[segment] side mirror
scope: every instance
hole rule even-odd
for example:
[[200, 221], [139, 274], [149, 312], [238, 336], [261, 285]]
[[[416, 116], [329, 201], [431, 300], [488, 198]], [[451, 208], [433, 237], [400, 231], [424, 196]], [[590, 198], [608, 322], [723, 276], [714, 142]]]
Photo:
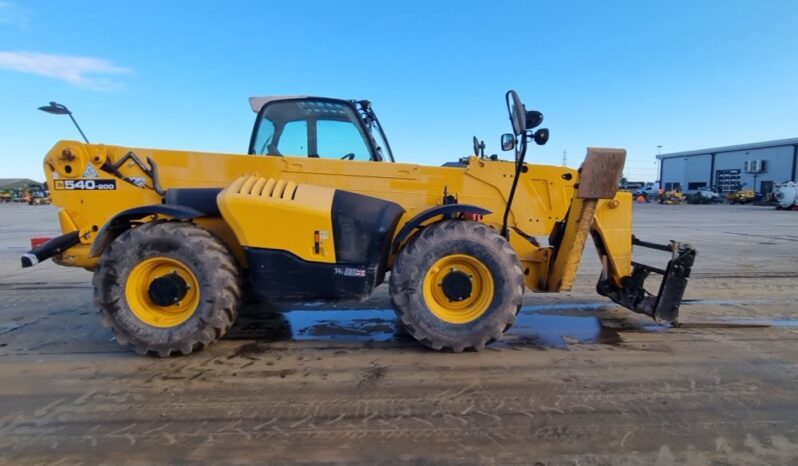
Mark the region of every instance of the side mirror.
[[533, 138], [537, 145], [544, 145], [548, 142], [550, 133], [548, 128], [541, 128], [534, 133]]
[[504, 151], [510, 151], [516, 148], [516, 140], [514, 135], [509, 133], [501, 135], [501, 149]]
[[543, 121], [543, 114], [538, 111], [526, 111], [525, 117], [526, 125], [526, 129], [532, 129], [540, 125]]
[[484, 141], [479, 141], [475, 135], [473, 138], [473, 147], [474, 155], [475, 155], [481, 158], [484, 158], [485, 145]]
[[525, 108], [519, 96], [514, 90], [509, 90], [506, 95], [506, 101], [513, 129], [515, 135], [522, 135], [526, 130], [526, 113]]

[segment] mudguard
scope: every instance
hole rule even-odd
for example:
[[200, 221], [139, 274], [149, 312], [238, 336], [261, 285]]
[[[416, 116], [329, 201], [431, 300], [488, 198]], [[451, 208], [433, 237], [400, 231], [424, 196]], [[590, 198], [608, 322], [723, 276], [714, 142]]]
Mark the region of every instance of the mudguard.
[[393, 252], [396, 253], [405, 240], [411, 235], [414, 230], [422, 226], [424, 222], [437, 216], [449, 217], [455, 214], [465, 213], [479, 215], [483, 216], [492, 213], [488, 210], [477, 206], [466, 204], [445, 204], [430, 208], [421, 212], [408, 221], [401, 229], [395, 237], [393, 241]]
[[121, 212], [110, 219], [99, 231], [93, 242], [89, 253], [89, 257], [99, 257], [106, 248], [120, 232], [130, 228], [130, 224], [133, 220], [137, 220], [152, 215], [164, 215], [179, 219], [188, 219], [205, 216], [203, 212], [189, 207], [173, 205], [158, 204], [133, 208]]

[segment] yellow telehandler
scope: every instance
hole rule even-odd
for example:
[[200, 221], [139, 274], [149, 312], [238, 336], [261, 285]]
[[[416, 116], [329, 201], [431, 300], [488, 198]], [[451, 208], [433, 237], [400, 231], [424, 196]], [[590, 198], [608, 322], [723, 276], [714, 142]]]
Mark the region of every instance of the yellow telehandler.
[[[626, 156], [624, 149], [590, 148], [580, 169], [524, 163], [529, 143], [546, 144], [550, 131], [540, 128], [542, 113], [526, 110], [516, 92], [510, 91], [504, 96], [513, 132], [501, 136], [502, 150], [515, 152], [514, 162], [484, 156], [484, 145], [475, 144], [475, 154], [451, 166], [438, 167], [394, 162], [388, 141], [369, 101], [300, 96], [250, 98], [251, 109], [257, 113], [247, 155], [238, 155], [123, 147], [60, 140], [45, 156], [44, 168], [63, 234], [23, 254], [22, 266], [30, 266], [52, 257], [58, 264], [93, 270], [94, 294], [103, 322], [117, 334], [117, 340], [143, 354], [165, 357], [200, 350], [225, 334], [237, 317], [244, 285], [251, 288], [259, 300], [364, 299], [389, 275], [389, 290], [399, 321], [414, 338], [432, 349], [454, 351], [479, 350], [499, 338], [514, 323], [526, 289], [539, 293], [570, 290], [588, 237], [592, 236], [603, 266], [596, 291], [627, 308], [665, 322], [675, 322], [696, 253], [691, 246], [676, 242], [660, 246], [633, 237], [631, 193], [616, 192]], [[669, 252], [667, 266], [659, 268], [631, 262], [633, 245]], [[656, 295], [645, 291], [644, 282], [651, 272], [664, 275]], [[53, 103], [42, 110], [71, 116], [66, 107]]]

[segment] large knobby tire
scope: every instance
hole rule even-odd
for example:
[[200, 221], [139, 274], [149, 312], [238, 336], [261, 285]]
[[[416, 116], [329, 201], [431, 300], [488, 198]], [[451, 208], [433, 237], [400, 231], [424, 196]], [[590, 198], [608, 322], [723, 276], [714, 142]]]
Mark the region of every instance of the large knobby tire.
[[390, 294], [397, 315], [405, 329], [421, 343], [433, 349], [460, 352], [466, 349], [482, 350], [488, 344], [499, 339], [514, 322], [521, 306], [524, 289], [523, 275], [517, 255], [506, 239], [484, 224], [472, 221], [446, 220], [427, 227], [413, 238], [398, 255], [390, 276]]
[[[226, 334], [236, 318], [241, 298], [239, 269], [230, 253], [223, 243], [209, 232], [191, 223], [171, 221], [146, 223], [126, 231], [113, 241], [103, 254], [93, 278], [94, 297], [104, 324], [113, 330], [119, 343], [131, 346], [138, 354], [166, 357], [176, 354], [186, 355], [203, 348]], [[174, 298], [167, 305], [163, 300]]]

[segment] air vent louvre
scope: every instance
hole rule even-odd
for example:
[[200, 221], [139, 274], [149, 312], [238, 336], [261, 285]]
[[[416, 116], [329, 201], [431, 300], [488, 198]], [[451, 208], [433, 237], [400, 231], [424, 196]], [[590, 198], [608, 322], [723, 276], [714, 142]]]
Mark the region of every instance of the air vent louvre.
[[238, 194], [255, 196], [267, 198], [278, 199], [293, 200], [297, 189], [298, 185], [292, 181], [281, 179], [267, 178], [255, 175], [249, 175], [241, 178], [239, 182], [241, 187], [236, 191]]

